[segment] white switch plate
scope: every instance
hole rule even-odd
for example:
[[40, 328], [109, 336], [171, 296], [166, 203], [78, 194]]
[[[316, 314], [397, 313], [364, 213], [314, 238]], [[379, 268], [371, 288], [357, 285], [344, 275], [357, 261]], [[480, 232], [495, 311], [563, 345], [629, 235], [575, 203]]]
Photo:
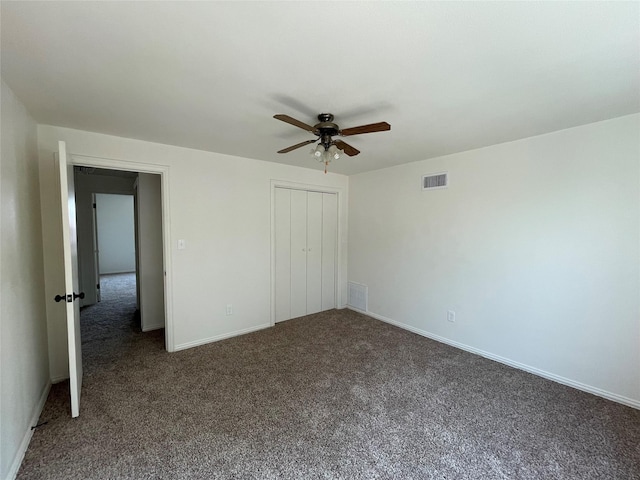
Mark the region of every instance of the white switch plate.
[[183, 239], [179, 239], [177, 242], [177, 246], [178, 250], [184, 250], [186, 247], [186, 241]]
[[233, 308], [232, 304], [227, 304], [226, 309], [226, 315], [232, 315], [233, 313]]
[[448, 309], [447, 316], [447, 320], [450, 322], [455, 322], [455, 318], [456, 314], [455, 311], [449, 310]]

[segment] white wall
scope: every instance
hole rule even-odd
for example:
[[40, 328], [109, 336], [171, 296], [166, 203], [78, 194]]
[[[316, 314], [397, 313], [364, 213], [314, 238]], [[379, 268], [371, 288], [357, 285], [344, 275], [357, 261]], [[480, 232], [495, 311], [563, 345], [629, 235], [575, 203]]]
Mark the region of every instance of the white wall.
[[1, 91], [1, 149], [0, 178], [1, 217], [0, 238], [0, 370], [0, 478], [14, 478], [32, 434], [30, 427], [36, 423], [50, 386], [47, 350], [47, 339], [41, 228], [36, 126], [22, 104], [2, 80]]
[[[69, 153], [135, 162], [169, 166], [169, 233], [171, 245], [171, 283], [173, 287], [171, 315], [175, 323], [173, 342], [177, 348], [184, 348], [230, 335], [268, 326], [270, 322], [270, 271], [271, 237], [270, 222], [271, 180], [276, 179], [309, 184], [339, 187], [347, 194], [348, 177], [315, 170], [271, 163], [57, 127], [38, 125], [38, 131], [41, 165], [42, 204], [46, 213], [53, 212], [59, 203], [52, 195], [52, 186], [56, 182], [51, 158], [59, 140], [65, 140]], [[60, 258], [59, 222], [53, 213], [45, 225], [45, 266], [46, 288], [52, 290], [63, 274]], [[50, 355], [57, 369], [51, 376], [67, 375], [64, 365], [66, 342], [57, 338]], [[64, 318], [52, 312], [49, 318], [52, 331], [65, 331]], [[343, 281], [339, 304], [346, 303], [346, 286]], [[186, 250], [177, 250], [177, 239], [186, 240]], [[342, 213], [342, 231], [346, 233], [346, 206]], [[340, 266], [342, 278], [346, 278], [346, 259]], [[233, 304], [233, 315], [226, 316], [226, 304]], [[312, 160], [301, 154], [300, 162], [303, 166]]]
[[[640, 115], [632, 115], [536, 137], [350, 177], [349, 240], [349, 280], [369, 286], [369, 311], [379, 318], [389, 320], [426, 335], [436, 337], [640, 408], [640, 186]], [[421, 192], [421, 175], [449, 171], [450, 188]], [[456, 311], [456, 323], [447, 322], [447, 309]]]
[[136, 268], [134, 222], [134, 206], [133, 195], [96, 194], [96, 204], [99, 255], [99, 268], [100, 274], [135, 272]]
[[134, 195], [133, 184], [136, 178], [97, 174], [88, 174], [76, 172], [75, 177], [76, 209], [77, 222], [79, 273], [81, 289], [85, 294], [85, 298], [80, 305], [84, 306], [93, 304], [97, 301], [96, 296], [96, 276], [93, 249], [93, 202], [92, 193], [105, 193], [127, 195]]
[[156, 174], [139, 173], [136, 195], [138, 234], [138, 255], [139, 304], [142, 331], [148, 331], [165, 327], [164, 286], [163, 257], [162, 216], [161, 176]]

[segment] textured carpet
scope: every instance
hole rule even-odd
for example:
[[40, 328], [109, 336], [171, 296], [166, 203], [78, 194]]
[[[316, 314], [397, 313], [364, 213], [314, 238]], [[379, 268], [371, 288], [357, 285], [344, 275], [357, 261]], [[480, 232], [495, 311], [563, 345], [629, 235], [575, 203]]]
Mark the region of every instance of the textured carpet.
[[351, 311], [330, 311], [285, 322], [267, 330], [171, 354], [164, 351], [162, 331], [141, 334], [135, 318], [135, 292], [126, 297], [108, 295], [106, 281], [103, 303], [83, 310], [85, 380], [79, 419], [69, 418], [68, 383], [54, 385], [40, 420], [49, 422], [36, 430], [18, 477], [22, 479], [105, 479], [318, 478], [371, 479], [640, 479], [640, 412], [424, 338]]

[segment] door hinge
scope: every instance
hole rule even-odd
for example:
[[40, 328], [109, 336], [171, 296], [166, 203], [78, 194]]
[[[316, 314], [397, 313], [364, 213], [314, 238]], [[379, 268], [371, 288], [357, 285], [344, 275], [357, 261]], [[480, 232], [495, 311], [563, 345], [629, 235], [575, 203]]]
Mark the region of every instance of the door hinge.
[[99, 291], [100, 288], [100, 286], [99, 282], [96, 286], [96, 287]]
[[96, 203], [93, 203], [92, 206], [95, 210], [96, 207]]

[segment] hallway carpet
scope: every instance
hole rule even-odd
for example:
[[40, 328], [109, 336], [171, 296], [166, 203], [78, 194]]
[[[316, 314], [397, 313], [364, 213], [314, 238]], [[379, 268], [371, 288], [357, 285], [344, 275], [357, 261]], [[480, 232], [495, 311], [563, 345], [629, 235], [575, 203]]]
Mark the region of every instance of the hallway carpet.
[[424, 479], [640, 479], [640, 411], [608, 401], [419, 336], [348, 310], [334, 310], [291, 320], [262, 331], [171, 354], [164, 350], [162, 331], [142, 333], [134, 320], [135, 298], [111, 298], [105, 291], [104, 303], [83, 311], [85, 377], [80, 418], [70, 419], [67, 383], [54, 385], [40, 420], [48, 423], [37, 429], [17, 478], [26, 479]]

